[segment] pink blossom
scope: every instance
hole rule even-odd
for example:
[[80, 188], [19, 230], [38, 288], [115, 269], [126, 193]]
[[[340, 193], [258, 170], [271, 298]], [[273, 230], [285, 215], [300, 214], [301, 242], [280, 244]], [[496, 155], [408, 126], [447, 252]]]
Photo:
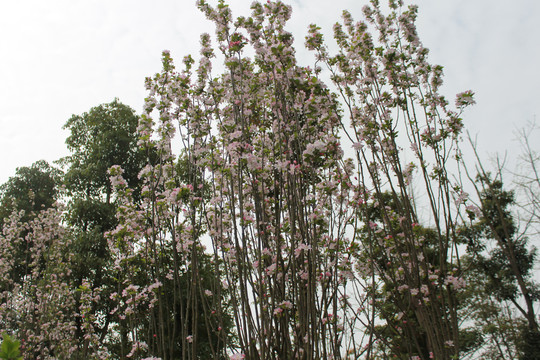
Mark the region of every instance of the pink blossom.
[[466, 287], [466, 282], [463, 278], [459, 277], [451, 276], [447, 276], [447, 277], [444, 282], [446, 286], [447, 285], [452, 285], [454, 289], [458, 290]]
[[461, 108], [463, 108], [467, 106], [473, 105], [476, 103], [474, 99], [474, 92], [470, 90], [469, 90], [456, 94], [456, 107]]
[[277, 265], [278, 264], [274, 263], [272, 264], [266, 268], [266, 271], [267, 275], [271, 276], [271, 275], [275, 274], [275, 271], [277, 267]]
[[230, 355], [230, 360], [241, 360], [245, 358], [245, 354], [241, 353], [238, 353]]
[[298, 258], [302, 252], [303, 251], [311, 250], [311, 246], [307, 245], [303, 243], [302, 243], [298, 245], [295, 250], [295, 257]]

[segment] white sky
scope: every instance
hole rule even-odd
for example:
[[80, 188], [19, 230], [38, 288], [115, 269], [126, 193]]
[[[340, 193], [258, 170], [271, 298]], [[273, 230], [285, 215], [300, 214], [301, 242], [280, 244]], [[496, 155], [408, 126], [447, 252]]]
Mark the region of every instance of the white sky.
[[[213, 33], [213, 27], [195, 7], [195, 0], [27, 0], [9, 1], [0, 1], [0, 183], [4, 183], [19, 166], [27, 166], [41, 158], [51, 162], [67, 154], [64, 142], [67, 135], [61, 128], [72, 114], [80, 114], [99, 104], [110, 102], [116, 97], [140, 113], [145, 95], [144, 78], [161, 70], [160, 58], [162, 49], [169, 49], [178, 64], [187, 53], [197, 56], [200, 32]], [[476, 92], [477, 105], [465, 114], [465, 124], [473, 134], [478, 134], [482, 153], [510, 150], [516, 147], [513, 130], [533, 120], [540, 109], [540, 0], [415, 0], [419, 7], [419, 31], [422, 42], [431, 50], [430, 60], [445, 67], [445, 93], [452, 103], [455, 93], [469, 89]], [[339, 20], [342, 9], [348, 9], [357, 20], [361, 17], [361, 9], [368, 0], [291, 0], [294, 10], [289, 29], [295, 34], [300, 63], [312, 64], [301, 46], [309, 23], [317, 23], [330, 36], [332, 24]], [[251, 0], [229, 0], [234, 15], [247, 14]]]

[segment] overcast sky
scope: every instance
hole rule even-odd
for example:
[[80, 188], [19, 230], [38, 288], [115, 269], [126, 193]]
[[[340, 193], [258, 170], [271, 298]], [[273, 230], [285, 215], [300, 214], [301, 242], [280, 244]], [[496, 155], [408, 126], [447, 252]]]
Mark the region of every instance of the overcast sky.
[[[67, 134], [62, 127], [72, 114], [80, 114], [102, 103], [110, 102], [116, 97], [140, 113], [145, 95], [144, 78], [160, 71], [161, 50], [168, 49], [179, 64], [185, 54], [198, 54], [199, 35], [203, 32], [213, 33], [213, 26], [196, 9], [194, 0], [20, 0], [0, 1], [0, 184], [15, 173], [16, 167], [27, 166], [41, 158], [51, 162], [67, 154], [64, 142]], [[483, 153], [515, 149], [513, 131], [539, 115], [540, 99], [540, 0], [415, 0], [419, 7], [418, 26], [421, 40], [430, 50], [430, 61], [445, 66], [445, 93], [453, 103], [453, 94], [468, 89], [475, 90], [477, 105], [465, 114], [466, 127], [478, 137]], [[293, 16], [289, 28], [296, 37], [300, 63], [311, 64], [307, 51], [300, 49], [309, 23], [317, 23], [329, 35], [333, 23], [340, 19], [341, 11], [346, 8], [358, 19], [367, 0], [292, 0]], [[251, 0], [228, 1], [235, 15], [247, 14]]]

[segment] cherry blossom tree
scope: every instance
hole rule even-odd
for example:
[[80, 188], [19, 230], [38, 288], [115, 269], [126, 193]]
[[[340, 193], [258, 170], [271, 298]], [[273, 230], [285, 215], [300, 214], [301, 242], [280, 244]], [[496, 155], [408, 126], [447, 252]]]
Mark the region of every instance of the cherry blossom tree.
[[[186, 56], [179, 71], [168, 51], [163, 52], [161, 72], [145, 80], [148, 96], [137, 126], [139, 154], [147, 154], [147, 163], [134, 178], [134, 171], [108, 162], [110, 182], [105, 184], [103, 170], [77, 192], [102, 198], [116, 208], [116, 221], [106, 234], [107, 276], [113, 279], [116, 289], [103, 289], [82, 276], [75, 284], [70, 274], [72, 233], [62, 225], [60, 207], [44, 211], [34, 220], [25, 224], [15, 212], [3, 228], [0, 269], [9, 274], [14, 269], [13, 246], [27, 241], [33, 248], [27, 279], [20, 285], [7, 277], [1, 281], [0, 331], [13, 331], [22, 342], [24, 357], [170, 359], [366, 359], [383, 358], [451, 360], [468, 351], [462, 297], [467, 295], [461, 256], [463, 237], [458, 234], [469, 214], [483, 211], [469, 205], [462, 185], [450, 175], [461, 167], [459, 147], [463, 110], [474, 102], [471, 90], [458, 94], [454, 107], [440, 94], [443, 67], [431, 64], [415, 30], [416, 7], [390, 0], [387, 12], [374, 0], [364, 8], [363, 20], [355, 21], [347, 11], [333, 29], [338, 51], [332, 55], [318, 27], [312, 24], [305, 42], [316, 58], [313, 68], [297, 62], [292, 34], [285, 29], [292, 9], [280, 1], [254, 2], [251, 16], [235, 18], [223, 0], [214, 7], [201, 0], [196, 5], [216, 27], [215, 37], [202, 33], [200, 60]], [[89, 173], [83, 157], [73, 157], [76, 178]], [[95, 310], [103, 300], [112, 306], [106, 315]], [[88, 138], [80, 137], [85, 153]], [[80, 118], [71, 123], [77, 130]]]
[[[367, 293], [372, 299], [367, 311], [372, 313], [372, 319], [379, 315], [387, 324], [396, 324], [396, 316], [401, 325], [390, 326], [393, 332], [404, 339], [409, 348], [407, 354], [425, 358], [448, 359], [459, 355], [459, 326], [457, 293], [464, 285], [459, 259], [456, 228], [459, 223], [459, 210], [463, 209], [460, 185], [452, 182], [448, 170], [453, 159], [457, 168], [459, 138], [463, 125], [460, 113], [465, 107], [474, 103], [472, 92], [467, 91], [457, 95], [456, 110], [451, 109], [448, 102], [439, 92], [442, 81], [442, 67], [427, 63], [428, 50], [421, 45], [414, 23], [418, 9], [413, 5], [404, 10], [402, 1], [389, 1], [390, 13], [384, 15], [378, 1], [371, 1], [371, 5], [364, 8], [365, 21], [354, 22], [350, 14], [344, 11], [344, 24], [334, 26], [334, 35], [340, 50], [334, 57], [329, 54], [318, 28], [313, 25], [306, 44], [316, 51], [318, 58], [328, 67], [333, 82], [341, 95], [350, 119], [344, 130], [356, 153], [358, 186], [362, 188], [358, 207], [359, 219], [367, 230], [360, 240], [364, 247], [360, 250], [367, 264], [364, 277], [372, 279]], [[411, 185], [426, 199], [423, 213], [419, 212]], [[387, 300], [400, 310], [387, 313], [384, 309]], [[382, 340], [372, 321], [369, 326], [374, 337]], [[426, 345], [417, 343], [418, 332], [425, 334]], [[397, 288], [402, 295], [396, 303], [395, 292], [388, 290]], [[429, 234], [424, 230], [420, 223], [426, 223], [430, 229]], [[373, 208], [379, 221], [371, 221]], [[411, 183], [417, 171], [419, 181]], [[389, 349], [394, 354], [401, 349]], [[392, 344], [381, 344], [383, 348]]]
[[[71, 254], [64, 249], [69, 248], [71, 238], [69, 232], [61, 224], [62, 211], [57, 206], [38, 213], [32, 220], [25, 223], [19, 221], [24, 212], [14, 212], [4, 225], [3, 233], [0, 237], [3, 280], [0, 295], [1, 304], [0, 319], [1, 332], [6, 331], [13, 334], [21, 341], [21, 350], [25, 358], [45, 359], [50, 358], [68, 358], [78, 349], [74, 334], [74, 315], [72, 311], [75, 299], [70, 274], [69, 266]], [[22, 264], [28, 271], [21, 283], [14, 281], [13, 273], [16, 269], [16, 260], [13, 256], [15, 248], [25, 243], [30, 255], [28, 260]]]
[[[448, 177], [448, 162], [455, 158], [462, 122], [460, 115], [464, 107], [473, 103], [472, 92], [459, 93], [454, 111], [439, 93], [443, 67], [431, 65], [413, 27], [417, 8], [403, 9], [400, 2], [390, 2], [391, 12], [385, 16], [376, 0], [364, 10], [366, 21], [355, 23], [347, 12], [342, 25], [337, 25], [334, 33], [340, 49], [336, 56], [330, 55], [316, 26], [312, 27], [305, 43], [317, 53], [317, 62], [326, 65], [347, 112], [343, 113], [337, 95], [321, 81], [325, 72], [297, 64], [292, 35], [284, 29], [292, 9], [281, 2], [253, 3], [251, 17], [234, 19], [228, 6], [222, 1], [215, 8], [200, 0], [197, 5], [216, 26], [217, 52], [212, 47], [210, 34], [201, 35], [201, 58], [197, 66], [191, 57], [184, 58], [184, 70], [177, 71], [168, 51], [163, 53], [163, 71], [146, 82], [149, 93], [139, 127], [141, 146], [159, 150], [161, 162], [144, 170], [146, 204], [143, 209], [133, 206], [118, 168], [113, 173], [119, 196], [128, 199], [121, 213], [121, 225], [114, 233], [132, 249], [154, 249], [158, 243], [171, 243], [177, 259], [185, 259], [193, 277], [193, 297], [200, 296], [197, 263], [202, 248], [212, 252], [217, 274], [222, 275], [233, 307], [237, 343], [224, 339], [224, 346], [241, 358], [371, 358], [388, 352], [409, 357], [448, 359], [458, 356], [460, 349], [457, 293], [464, 287], [455, 231], [463, 208], [460, 189]], [[410, 187], [416, 169], [427, 203], [428, 212], [419, 213]], [[178, 183], [172, 141], [178, 142], [186, 176]], [[224, 73], [213, 76], [213, 58], [224, 58]], [[384, 328], [408, 346], [403, 350], [380, 331]], [[197, 336], [185, 333], [188, 344], [197, 344]], [[227, 301], [220, 293], [210, 290], [214, 300]], [[181, 268], [175, 267], [169, 275], [173, 280]], [[408, 142], [411, 152], [401, 148]], [[152, 227], [144, 227], [150, 218]]]

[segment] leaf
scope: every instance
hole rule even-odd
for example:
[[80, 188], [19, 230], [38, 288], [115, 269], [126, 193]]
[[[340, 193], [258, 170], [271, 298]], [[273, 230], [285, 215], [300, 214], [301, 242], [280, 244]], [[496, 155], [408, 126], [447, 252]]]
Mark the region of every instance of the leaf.
[[20, 352], [19, 348], [20, 346], [20, 342], [11, 338], [7, 333], [3, 333], [3, 341], [0, 347], [0, 359], [7, 360], [21, 360]]

